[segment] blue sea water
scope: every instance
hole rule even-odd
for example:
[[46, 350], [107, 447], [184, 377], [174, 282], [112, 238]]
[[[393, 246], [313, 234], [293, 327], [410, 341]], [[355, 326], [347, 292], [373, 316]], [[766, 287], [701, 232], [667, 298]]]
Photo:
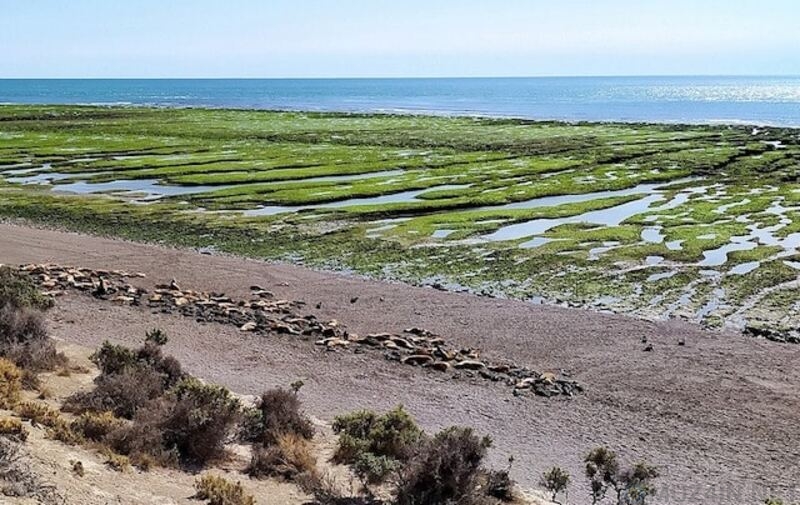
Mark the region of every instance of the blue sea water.
[[708, 123], [737, 123], [800, 126], [800, 77], [686, 77], [591, 77], [368, 79], [16, 79], [0, 80], [0, 103], [116, 104], [297, 110], [393, 112], [499, 116], [576, 121], [630, 121]]

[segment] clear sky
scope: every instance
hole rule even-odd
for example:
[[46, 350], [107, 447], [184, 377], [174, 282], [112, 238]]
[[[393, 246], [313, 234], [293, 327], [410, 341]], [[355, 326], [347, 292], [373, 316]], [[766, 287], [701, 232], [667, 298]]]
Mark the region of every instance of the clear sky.
[[800, 75], [800, 0], [192, 0], [0, 0], [0, 77], [349, 77], [730, 74]]

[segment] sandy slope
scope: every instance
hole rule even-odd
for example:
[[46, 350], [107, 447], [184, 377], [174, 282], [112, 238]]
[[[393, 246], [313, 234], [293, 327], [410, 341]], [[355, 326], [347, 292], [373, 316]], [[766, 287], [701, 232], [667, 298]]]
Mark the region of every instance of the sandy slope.
[[[324, 419], [353, 408], [385, 408], [403, 402], [427, 429], [452, 424], [468, 424], [494, 437], [493, 461], [500, 466], [511, 453], [517, 458], [513, 474], [524, 484], [534, 486], [542, 469], [556, 463], [580, 474], [582, 454], [595, 445], [606, 443], [631, 460], [645, 459], [662, 467], [660, 503], [756, 503], [771, 493], [800, 500], [800, 347], [754, 340], [735, 333], [708, 332], [681, 322], [654, 323], [623, 317], [470, 296], [352, 278], [294, 267], [228, 257], [204, 256], [191, 252], [10, 225], [0, 225], [0, 263], [53, 262], [96, 268], [119, 268], [144, 272], [149, 277], [138, 282], [146, 287], [175, 277], [185, 287], [245, 296], [250, 285], [258, 283], [282, 297], [307, 301], [309, 310], [322, 318], [336, 318], [355, 332], [392, 331], [418, 325], [447, 336], [455, 343], [483, 348], [485, 355], [512, 359], [540, 370], [566, 368], [589, 389], [586, 394], [568, 401], [513, 397], [506, 387], [487, 383], [447, 380], [443, 376], [383, 361], [378, 354], [325, 353], [307, 342], [287, 337], [255, 337], [232, 329], [100, 302], [76, 294], [64, 297], [50, 316], [54, 337], [93, 347], [106, 338], [135, 344], [149, 327], [164, 327], [173, 338], [168, 348], [194, 373], [248, 395], [301, 377], [307, 382], [302, 394], [311, 414]], [[584, 489], [572, 488], [571, 503], [583, 503]], [[643, 352], [642, 336], [654, 344], [655, 352]]]

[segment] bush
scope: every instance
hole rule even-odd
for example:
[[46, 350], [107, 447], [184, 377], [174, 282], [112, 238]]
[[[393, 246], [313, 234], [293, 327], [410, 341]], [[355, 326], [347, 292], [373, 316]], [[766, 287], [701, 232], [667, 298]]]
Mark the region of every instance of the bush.
[[155, 342], [166, 342], [166, 337], [160, 332], [158, 337], [153, 336], [157, 329], [147, 333], [145, 344], [138, 349], [134, 350], [118, 345], [112, 344], [107, 341], [91, 356], [92, 361], [101, 369], [101, 375], [107, 376], [121, 373], [131, 369], [151, 369], [161, 375], [164, 383], [164, 390], [168, 389], [179, 382], [185, 375], [176, 359], [163, 355], [160, 344]]
[[175, 447], [184, 460], [200, 463], [206, 462], [222, 453], [224, 441], [228, 438], [239, 419], [241, 414], [240, 402], [224, 387], [204, 384], [195, 379], [185, 379], [170, 392], [167, 412], [161, 422], [164, 444], [167, 448]]
[[[133, 350], [106, 342], [92, 355], [91, 359], [100, 368], [101, 373], [95, 380], [96, 387], [92, 391], [76, 393], [66, 400], [64, 409], [77, 413], [89, 411], [111, 411], [114, 415], [131, 420], [138, 410], [150, 401], [162, 396], [186, 376], [175, 358], [163, 356], [160, 346], [153, 341], [165, 339], [150, 337], [148, 341], [139, 350]], [[153, 332], [147, 334], [152, 336]]]
[[364, 485], [371, 484], [377, 484], [386, 480], [388, 476], [397, 471], [402, 465], [398, 460], [385, 456], [379, 456], [369, 452], [362, 452], [351, 464], [353, 471], [361, 480]]
[[53, 341], [48, 337], [41, 313], [26, 307], [18, 307], [11, 305], [2, 305], [0, 309], [0, 357], [5, 357], [20, 367], [32, 371], [52, 370], [56, 367], [65, 363], [66, 359], [56, 351]]
[[109, 411], [119, 417], [131, 419], [137, 411], [150, 401], [162, 396], [165, 392], [163, 377], [158, 372], [147, 368], [134, 367], [124, 369], [120, 372], [108, 375], [102, 374], [95, 379], [95, 387], [92, 391], [78, 392], [67, 398], [64, 404], [64, 410], [77, 413], [92, 411], [98, 412]]
[[158, 346], [163, 346], [167, 344], [168, 338], [165, 332], [160, 329], [156, 328], [146, 332], [145, 338], [145, 342], [154, 344]]
[[174, 461], [203, 464], [222, 455], [225, 442], [239, 419], [241, 410], [239, 402], [223, 387], [203, 384], [196, 379], [190, 378], [184, 380], [163, 397], [154, 399], [138, 410], [131, 425], [111, 433], [107, 442], [116, 450], [125, 455], [147, 454], [159, 461]]
[[13, 437], [22, 442], [26, 441], [29, 434], [19, 419], [11, 418], [0, 418], [0, 435]]
[[130, 459], [126, 456], [113, 453], [109, 453], [107, 457], [105, 464], [110, 468], [118, 472], [125, 472], [129, 470], [131, 465]]
[[74, 431], [69, 424], [62, 420], [61, 420], [48, 430], [48, 437], [54, 440], [56, 440], [68, 445], [81, 445], [86, 441], [82, 435]]
[[614, 483], [619, 470], [619, 465], [616, 456], [614, 452], [604, 447], [599, 447], [592, 450], [585, 458], [585, 474], [589, 481], [592, 503], [596, 503], [603, 500], [610, 486]]
[[398, 487], [396, 501], [397, 505], [430, 505], [475, 503], [480, 501], [480, 495], [477, 491], [478, 478], [481, 472], [481, 463], [491, 443], [490, 439], [477, 437], [470, 428], [452, 427], [437, 434], [408, 464], [404, 470]]
[[247, 423], [246, 432], [246, 438], [261, 443], [264, 447], [276, 444], [283, 435], [293, 435], [308, 440], [313, 439], [314, 431], [313, 423], [300, 411], [300, 402], [296, 394], [277, 387], [263, 393], [254, 409], [250, 411], [250, 418]]
[[267, 476], [283, 478], [287, 480], [293, 480], [299, 475], [305, 473], [314, 473], [316, 469], [316, 460], [311, 451], [309, 441], [296, 434], [284, 434], [279, 437], [276, 444], [268, 447], [254, 447], [251, 462], [246, 472], [253, 477], [262, 477]]
[[336, 417], [333, 427], [334, 432], [340, 435], [339, 442], [335, 456], [335, 461], [352, 464], [357, 462], [365, 452], [376, 456], [389, 458], [400, 462], [408, 460], [412, 453], [414, 448], [423, 439], [423, 432], [416, 424], [413, 418], [404, 410], [401, 405], [381, 416], [369, 411], [359, 411], [345, 415]]
[[4, 358], [0, 358], [0, 408], [7, 409], [13, 408], [19, 401], [20, 397], [21, 383], [21, 372], [14, 363]]
[[209, 505], [255, 505], [255, 500], [252, 496], [245, 493], [243, 488], [240, 483], [233, 484], [225, 479], [221, 477], [210, 475], [205, 475], [195, 484], [196, 492], [195, 498], [202, 500], [207, 500]]
[[566, 492], [570, 481], [570, 476], [568, 472], [558, 467], [553, 467], [543, 473], [540, 485], [546, 490], [552, 494], [552, 501], [555, 501], [559, 493]]
[[514, 500], [514, 482], [511, 478], [508, 470], [502, 470], [498, 471], [491, 471], [486, 474], [486, 494], [505, 502], [510, 502]]
[[598, 447], [590, 452], [585, 459], [586, 467], [586, 475], [590, 483], [592, 503], [597, 503], [605, 497], [609, 489], [613, 489], [616, 494], [617, 505], [644, 505], [648, 497], [654, 495], [656, 491], [653, 481], [659, 476], [658, 469], [645, 463], [639, 463], [628, 469], [621, 470], [615, 453], [604, 447]]
[[180, 464], [180, 456], [175, 448], [168, 449], [164, 447], [162, 435], [155, 421], [145, 422], [139, 418], [139, 422], [132, 423], [108, 434], [105, 439], [105, 443], [112, 449], [118, 453], [127, 455], [135, 466], [144, 469], [148, 469], [155, 465], [168, 467]]
[[[66, 360], [56, 352], [53, 342], [48, 338], [41, 311], [51, 306], [53, 301], [39, 293], [35, 285], [26, 277], [7, 267], [0, 267], [0, 357], [5, 357], [21, 368], [34, 372], [44, 370], [51, 370]], [[31, 386], [35, 382], [30, 378]]]
[[295, 480], [299, 488], [305, 493], [314, 497], [314, 500], [306, 505], [387, 505], [387, 503], [372, 496], [351, 496], [344, 493], [332, 475], [328, 473], [320, 474], [315, 472], [302, 474]]
[[18, 308], [29, 308], [41, 310], [45, 310], [52, 307], [53, 303], [52, 299], [41, 294], [34, 283], [26, 276], [7, 266], [0, 266], [0, 306], [10, 306]]
[[104, 412], [100, 413], [94, 412], [85, 412], [71, 423], [72, 430], [90, 441], [100, 442], [104, 441], [109, 434], [124, 427], [126, 423], [109, 412]]
[[656, 489], [653, 482], [659, 475], [658, 469], [646, 463], [641, 462], [636, 464], [631, 468], [620, 473], [617, 486], [618, 496], [618, 503], [628, 505], [644, 505], [647, 498], [656, 494]]
[[17, 404], [15, 410], [23, 420], [30, 420], [34, 425], [39, 424], [50, 428], [54, 428], [65, 423], [59, 411], [51, 408], [45, 404], [41, 403], [27, 401]]

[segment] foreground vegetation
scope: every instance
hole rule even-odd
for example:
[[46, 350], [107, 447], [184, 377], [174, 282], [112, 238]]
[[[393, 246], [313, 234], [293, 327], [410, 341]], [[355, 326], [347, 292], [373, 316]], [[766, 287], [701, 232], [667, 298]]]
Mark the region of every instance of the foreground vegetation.
[[[361, 486], [348, 492], [328, 474], [321, 472], [312, 448], [317, 428], [303, 412], [298, 394], [303, 384], [293, 382], [291, 391], [279, 388], [265, 391], [251, 407], [244, 404], [226, 388], [205, 383], [185, 372], [178, 361], [162, 352], [168, 336], [158, 329], [147, 333], [143, 345], [135, 350], [106, 342], [89, 358], [99, 370], [91, 388], [72, 393], [58, 409], [43, 401], [50, 395], [38, 379], [39, 372], [60, 369], [59, 374], [68, 375], [74, 370], [63, 355], [57, 354], [44, 326], [42, 311], [51, 305], [51, 300], [41, 295], [29, 279], [6, 267], [0, 267], [0, 321], [6, 337], [0, 344], [0, 407], [18, 417], [0, 417], [0, 453], [6, 454], [29, 437], [25, 420], [33, 427], [45, 427], [50, 438], [69, 445], [84, 446], [103, 454], [110, 469], [127, 472], [133, 466], [144, 472], [161, 465], [193, 471], [207, 469], [228, 458], [228, 446], [233, 440], [250, 445], [251, 460], [245, 471], [253, 478], [278, 478], [295, 482], [321, 504], [362, 503], [407, 505], [524, 503], [509, 475], [509, 468], [496, 472], [482, 467], [492, 439], [478, 436], [469, 428], [449, 427], [431, 436], [425, 433], [401, 406], [382, 415], [366, 409], [337, 417], [332, 429], [339, 436], [333, 462], [348, 466]], [[656, 470], [644, 464], [622, 471], [615, 454], [602, 447], [591, 452], [585, 461], [593, 501], [603, 500], [609, 488], [615, 492], [617, 504], [642, 503], [655, 492]], [[218, 475], [206, 474], [196, 482], [197, 497], [213, 505], [252, 505], [257, 502], [240, 483], [232, 483]], [[58, 501], [58, 490], [49, 489], [25, 472], [0, 458], [0, 482], [6, 495], [35, 497], [47, 503]], [[570, 476], [556, 467], [543, 476], [543, 486], [555, 496], [566, 491]], [[21, 394], [24, 388], [40, 390], [38, 400], [25, 400]], [[81, 461], [72, 464], [77, 479], [85, 474]]]
[[796, 130], [752, 127], [553, 123], [492, 119], [128, 108], [5, 106], [0, 107], [0, 163], [6, 182], [0, 185], [0, 213], [85, 231], [222, 251], [481, 293], [604, 308], [650, 316], [681, 316], [715, 326], [725, 323], [796, 327], [800, 322], [794, 307], [798, 276], [800, 136]]

